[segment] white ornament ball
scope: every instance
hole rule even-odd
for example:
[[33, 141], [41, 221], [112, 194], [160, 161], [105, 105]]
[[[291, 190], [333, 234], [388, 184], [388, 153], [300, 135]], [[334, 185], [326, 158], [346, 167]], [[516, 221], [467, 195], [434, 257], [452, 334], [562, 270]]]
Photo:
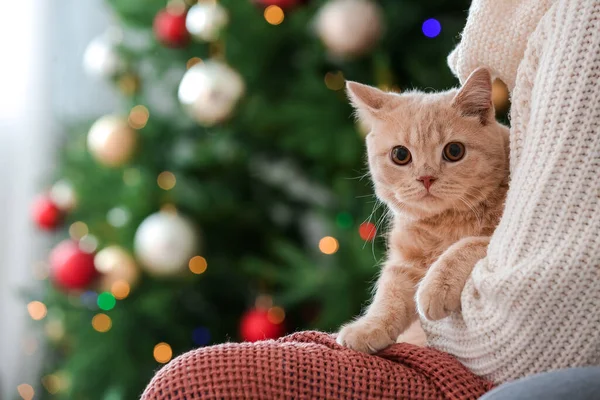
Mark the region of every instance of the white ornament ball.
[[186, 18], [186, 27], [191, 36], [201, 41], [212, 42], [218, 39], [221, 33], [230, 20], [226, 9], [216, 2], [201, 2], [189, 8]]
[[224, 63], [212, 60], [208, 60], [193, 66], [186, 72], [179, 86], [178, 96], [180, 101], [190, 116], [199, 123], [206, 126], [211, 126], [226, 120], [231, 114], [245, 90], [245, 86], [242, 77], [234, 70]]
[[94, 258], [94, 264], [97, 271], [101, 273], [100, 284], [101, 289], [105, 291], [110, 291], [115, 282], [122, 281], [128, 283], [131, 287], [135, 286], [139, 279], [139, 270], [133, 257], [125, 250], [119, 246], [114, 245], [105, 248], [98, 252]]
[[160, 276], [177, 275], [186, 269], [191, 258], [197, 255], [199, 244], [199, 235], [193, 224], [187, 219], [174, 212], [159, 212], [149, 216], [140, 224], [135, 235], [134, 244], [136, 255], [141, 264], [149, 273]]
[[317, 32], [324, 44], [332, 54], [344, 58], [357, 57], [365, 54], [371, 50], [382, 36], [383, 30], [382, 12], [379, 5], [371, 0], [331, 0], [318, 12], [316, 23]]
[[53, 203], [62, 211], [67, 212], [75, 208], [77, 204], [77, 199], [75, 191], [73, 187], [69, 181], [63, 179], [63, 180], [58, 181], [51, 187], [50, 192], [50, 197]]
[[109, 115], [101, 118], [94, 123], [90, 129], [87, 138], [88, 149], [95, 159], [104, 165], [111, 167], [121, 166], [130, 160], [136, 148], [137, 140], [137, 132], [130, 127], [126, 120], [121, 117]]
[[110, 31], [92, 40], [88, 45], [84, 53], [83, 60], [83, 67], [85, 72], [91, 77], [104, 78], [108, 79], [114, 77], [125, 70], [125, 63], [118, 51], [117, 47], [120, 41], [120, 34]]

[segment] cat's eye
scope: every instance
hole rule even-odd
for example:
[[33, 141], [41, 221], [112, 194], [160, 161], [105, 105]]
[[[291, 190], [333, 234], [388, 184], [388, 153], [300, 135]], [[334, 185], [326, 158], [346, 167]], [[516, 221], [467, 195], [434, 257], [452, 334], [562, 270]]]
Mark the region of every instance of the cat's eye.
[[410, 151], [405, 147], [403, 146], [397, 146], [392, 149], [391, 156], [392, 161], [396, 164], [401, 166], [409, 164], [411, 162], [412, 158]]
[[465, 153], [465, 147], [462, 143], [458, 142], [451, 142], [444, 147], [443, 154], [444, 159], [450, 162], [456, 162], [460, 160], [464, 157]]

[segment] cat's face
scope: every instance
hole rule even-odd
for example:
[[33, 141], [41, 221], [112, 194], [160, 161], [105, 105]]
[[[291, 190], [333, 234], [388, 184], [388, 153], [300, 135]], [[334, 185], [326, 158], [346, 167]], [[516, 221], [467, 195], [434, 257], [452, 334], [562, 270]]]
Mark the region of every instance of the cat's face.
[[371, 87], [349, 82], [348, 91], [360, 117], [372, 129], [367, 138], [369, 166], [377, 195], [397, 212], [403, 212], [418, 217], [432, 216], [448, 209], [466, 210], [483, 199], [502, 182], [507, 180], [508, 167], [507, 129], [495, 121], [491, 95], [491, 79], [488, 70], [476, 70], [461, 89], [440, 93], [429, 94], [414, 92], [401, 95], [383, 92]]

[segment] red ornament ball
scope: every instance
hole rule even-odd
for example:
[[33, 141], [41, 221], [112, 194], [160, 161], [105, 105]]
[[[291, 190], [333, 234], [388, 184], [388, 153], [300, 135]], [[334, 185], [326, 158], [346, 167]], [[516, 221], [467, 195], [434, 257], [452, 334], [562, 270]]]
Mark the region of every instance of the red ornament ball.
[[50, 272], [51, 278], [54, 284], [64, 289], [71, 290], [85, 289], [91, 284], [98, 275], [94, 265], [94, 254], [84, 252], [78, 246], [76, 242], [69, 240], [65, 240], [57, 245], [52, 251], [50, 255]]
[[153, 29], [156, 37], [164, 46], [176, 48], [185, 46], [189, 42], [190, 36], [186, 26], [186, 12], [176, 13], [171, 12], [167, 9], [163, 9], [157, 13], [154, 20]]
[[34, 200], [31, 211], [33, 219], [39, 228], [45, 230], [53, 230], [57, 228], [61, 222], [62, 216], [61, 212], [57, 205], [53, 202], [49, 196], [45, 195], [41, 195]]
[[360, 225], [359, 230], [359, 234], [361, 238], [365, 241], [371, 241], [375, 239], [377, 233], [377, 229], [375, 225], [373, 223], [369, 222], [365, 222]]
[[241, 320], [240, 329], [241, 336], [244, 341], [253, 342], [268, 339], [275, 339], [280, 337], [284, 334], [285, 329], [282, 323], [276, 324], [269, 321], [268, 312], [264, 310], [254, 309], [245, 313]]
[[273, 6], [277, 6], [283, 9], [290, 9], [298, 6], [307, 2], [309, 0], [254, 0], [255, 3], [263, 7]]

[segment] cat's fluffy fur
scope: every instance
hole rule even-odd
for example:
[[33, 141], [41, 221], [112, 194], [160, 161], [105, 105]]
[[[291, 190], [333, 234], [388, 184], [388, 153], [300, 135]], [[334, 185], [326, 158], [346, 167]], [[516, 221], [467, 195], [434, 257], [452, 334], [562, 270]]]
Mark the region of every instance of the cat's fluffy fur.
[[[388, 255], [376, 287], [374, 298], [364, 315], [342, 327], [337, 339], [339, 343], [359, 351], [371, 353], [387, 347], [418, 318], [417, 309], [425, 319], [440, 319], [459, 309], [461, 292], [476, 262], [485, 256], [489, 240], [501, 216], [508, 183], [508, 129], [495, 121], [490, 73], [483, 68], [473, 72], [462, 88], [439, 93], [410, 92], [405, 94], [386, 93], [375, 88], [353, 82], [347, 84], [348, 93], [360, 119], [371, 128], [367, 141], [369, 165], [377, 196], [393, 211], [392, 229], [388, 238]], [[451, 142], [461, 142], [466, 149], [464, 157], [458, 162], [447, 162], [442, 155], [444, 146]], [[408, 165], [399, 166], [392, 161], [391, 150], [400, 145], [410, 149], [412, 160]], [[417, 179], [423, 176], [433, 176], [435, 180], [428, 191], [423, 182]]]

